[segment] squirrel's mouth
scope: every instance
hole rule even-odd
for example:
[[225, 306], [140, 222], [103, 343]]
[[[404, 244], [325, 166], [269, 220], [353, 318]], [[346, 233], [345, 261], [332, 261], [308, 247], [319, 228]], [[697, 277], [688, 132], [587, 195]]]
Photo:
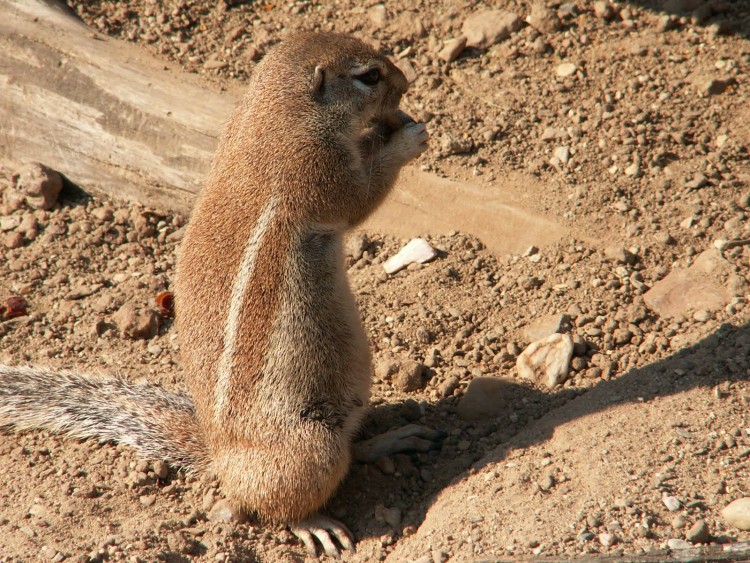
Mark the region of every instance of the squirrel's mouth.
[[372, 126], [384, 126], [391, 132], [401, 129], [406, 124], [414, 122], [413, 118], [401, 110], [397, 108], [394, 111], [381, 115], [372, 120]]

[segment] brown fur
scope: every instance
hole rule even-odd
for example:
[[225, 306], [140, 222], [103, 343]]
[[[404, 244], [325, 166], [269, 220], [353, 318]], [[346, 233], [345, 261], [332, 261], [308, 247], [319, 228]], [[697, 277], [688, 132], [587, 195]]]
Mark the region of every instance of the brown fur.
[[[349, 469], [351, 438], [360, 422], [369, 399], [371, 363], [368, 344], [344, 271], [341, 234], [373, 211], [390, 190], [401, 167], [426, 149], [427, 135], [423, 125], [405, 122], [397, 107], [408, 83], [393, 64], [360, 41], [340, 35], [305, 33], [292, 36], [264, 59], [254, 74], [247, 94], [229, 121], [183, 240], [175, 276], [176, 318], [185, 376], [192, 398], [150, 386], [129, 386], [125, 381], [0, 365], [0, 422], [20, 429], [37, 428], [131, 444], [143, 454], [190, 466], [212, 466], [222, 480], [224, 491], [240, 506], [272, 521], [295, 523], [312, 515], [325, 503]], [[350, 545], [338, 523], [327, 525], [344, 544]], [[381, 75], [375, 82], [364, 77], [375, 68]], [[311, 535], [299, 532], [309, 548]]]
[[[245, 507], [275, 521], [296, 521], [316, 511], [332, 493], [348, 469], [350, 442], [369, 396], [370, 359], [368, 345], [343, 273], [340, 234], [372, 212], [388, 192], [403, 164], [423, 150], [418, 143], [388, 131], [384, 123], [392, 122], [407, 83], [399, 69], [362, 42], [339, 35], [300, 34], [283, 43], [259, 65], [245, 98], [231, 118], [216, 154], [212, 168], [183, 241], [176, 277], [177, 319], [187, 376], [199, 420], [225, 491]], [[230, 297], [245, 247], [263, 209], [273, 197], [279, 206], [262, 241], [242, 305], [231, 384], [229, 413], [218, 421], [215, 417], [215, 388]], [[370, 95], [353, 86], [352, 69], [378, 64], [385, 76]], [[323, 68], [323, 91], [314, 91], [316, 67]]]

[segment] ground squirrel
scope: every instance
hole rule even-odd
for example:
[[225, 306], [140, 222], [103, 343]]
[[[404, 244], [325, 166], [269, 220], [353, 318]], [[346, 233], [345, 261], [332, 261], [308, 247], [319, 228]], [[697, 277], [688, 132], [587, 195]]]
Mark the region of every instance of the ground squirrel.
[[[370, 393], [371, 361], [369, 347], [346, 277], [342, 249], [342, 233], [365, 219], [389, 192], [402, 166], [425, 150], [428, 138], [424, 124], [415, 123], [397, 108], [408, 83], [397, 66], [361, 41], [337, 34], [301, 33], [289, 37], [265, 57], [253, 74], [248, 93], [230, 118], [184, 236], [177, 262], [175, 283], [176, 319], [184, 371], [191, 396], [170, 393], [150, 385], [130, 385], [120, 380], [0, 366], [0, 422], [20, 429], [39, 428], [133, 445], [143, 456], [168, 460], [174, 464], [211, 468], [221, 479], [223, 491], [240, 507], [271, 521], [287, 523], [312, 552], [316, 536], [328, 554], [339, 555], [333, 537], [346, 548], [354, 547], [345, 526], [316, 514], [338, 486], [350, 466], [352, 437], [365, 413]], [[410, 429], [406, 431], [407, 445], [426, 446]]]

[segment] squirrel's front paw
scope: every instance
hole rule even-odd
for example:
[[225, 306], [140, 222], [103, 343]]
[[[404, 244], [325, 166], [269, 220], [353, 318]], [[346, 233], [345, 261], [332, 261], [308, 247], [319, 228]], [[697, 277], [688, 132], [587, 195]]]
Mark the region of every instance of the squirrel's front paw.
[[421, 123], [410, 122], [394, 133], [389, 144], [394, 152], [402, 156], [405, 162], [412, 160], [421, 154], [426, 150], [429, 137], [425, 124]]

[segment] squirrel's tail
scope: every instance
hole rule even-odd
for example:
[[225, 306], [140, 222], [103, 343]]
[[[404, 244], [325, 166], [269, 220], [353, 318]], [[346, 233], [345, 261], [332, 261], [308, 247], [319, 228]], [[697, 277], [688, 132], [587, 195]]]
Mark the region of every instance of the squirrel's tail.
[[143, 458], [164, 460], [173, 465], [190, 469], [203, 464], [207, 458], [206, 447], [196, 421], [192, 400], [188, 395], [169, 392], [153, 384], [131, 384], [119, 378], [102, 378], [67, 372], [54, 372], [22, 367], [0, 366], [0, 426], [11, 426], [19, 430], [44, 429], [82, 439], [94, 438], [100, 441], [111, 441], [132, 446]]

